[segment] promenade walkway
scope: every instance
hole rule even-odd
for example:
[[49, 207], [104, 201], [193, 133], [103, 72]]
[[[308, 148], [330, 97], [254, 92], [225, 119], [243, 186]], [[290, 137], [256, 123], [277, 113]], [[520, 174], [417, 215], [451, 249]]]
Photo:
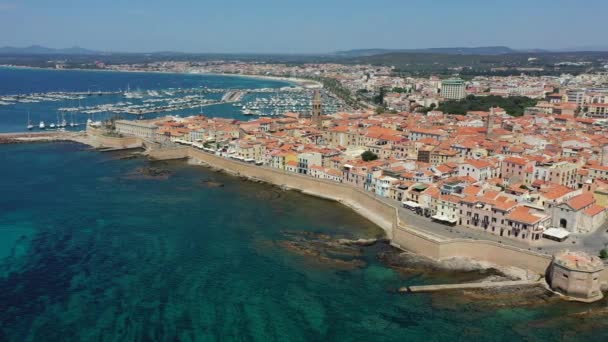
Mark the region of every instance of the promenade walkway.
[[586, 251], [596, 256], [599, 250], [608, 246], [608, 224], [591, 234], [572, 234], [570, 238], [563, 242], [558, 242], [545, 239], [540, 240], [531, 245], [524, 242], [499, 236], [479, 230], [476, 230], [459, 226], [449, 226], [433, 221], [429, 218], [419, 215], [412, 211], [403, 207], [400, 202], [387, 198], [376, 196], [379, 199], [391, 205], [398, 207], [399, 215], [402, 223], [424, 232], [428, 232], [446, 239], [461, 238], [492, 241], [543, 254], [552, 255], [556, 252], [566, 249]]

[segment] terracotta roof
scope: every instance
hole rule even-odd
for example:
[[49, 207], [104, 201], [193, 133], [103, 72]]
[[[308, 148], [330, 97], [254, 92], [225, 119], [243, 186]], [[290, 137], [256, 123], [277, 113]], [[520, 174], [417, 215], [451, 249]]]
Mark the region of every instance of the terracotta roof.
[[573, 190], [565, 186], [556, 184], [554, 185], [540, 190], [540, 191], [544, 197], [550, 200], [554, 200], [560, 198], [573, 191]]
[[602, 206], [595, 204], [594, 204], [585, 209], [583, 213], [589, 216], [594, 216], [604, 211], [605, 211], [606, 208]]
[[478, 169], [491, 167], [490, 166], [492, 165], [490, 163], [484, 160], [467, 160], [462, 164], [468, 164]]
[[588, 206], [592, 205], [595, 201], [594, 197], [593, 197], [592, 193], [588, 192], [586, 192], [582, 194], [574, 197], [567, 202], [567, 204], [575, 210], [580, 210]]
[[341, 171], [334, 169], [328, 169], [327, 168], [326, 173], [333, 176], [337, 176], [342, 177], [343, 175]]
[[475, 196], [480, 192], [481, 188], [476, 186], [469, 186], [463, 189], [463, 193], [466, 195], [471, 195]]
[[520, 206], [514, 210], [505, 217], [509, 220], [532, 225], [538, 223], [542, 218], [542, 217], [531, 214], [529, 208], [524, 207]]
[[517, 205], [518, 204], [514, 201], [508, 200], [510, 201], [504, 201], [500, 200], [502, 201], [495, 201], [492, 203], [494, 207], [495, 208], [502, 211], [507, 211], [511, 209]]
[[444, 173], [448, 173], [452, 171], [453, 169], [448, 166], [444, 164], [442, 164], [436, 167], [437, 171]]
[[529, 161], [529, 160], [523, 158], [517, 157], [507, 157], [509, 158], [505, 158], [504, 161], [505, 163], [509, 163], [519, 165], [525, 166]]

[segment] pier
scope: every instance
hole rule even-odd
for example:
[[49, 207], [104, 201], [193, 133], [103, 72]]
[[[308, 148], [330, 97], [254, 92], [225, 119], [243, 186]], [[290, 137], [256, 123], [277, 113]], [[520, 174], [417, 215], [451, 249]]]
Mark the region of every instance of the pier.
[[76, 141], [85, 136], [85, 132], [81, 131], [45, 131], [31, 132], [9, 133], [0, 133], [0, 144], [29, 143], [40, 142], [63, 141]]
[[475, 289], [483, 289], [518, 286], [536, 286], [542, 283], [538, 280], [518, 280], [516, 281], [483, 282], [471, 283], [451, 284], [429, 285], [406, 286], [399, 289], [398, 291], [402, 293], [420, 293], [427, 292], [448, 291], [452, 290]]
[[224, 102], [238, 102], [249, 92], [247, 91], [227, 91], [223, 96], [221, 101]]

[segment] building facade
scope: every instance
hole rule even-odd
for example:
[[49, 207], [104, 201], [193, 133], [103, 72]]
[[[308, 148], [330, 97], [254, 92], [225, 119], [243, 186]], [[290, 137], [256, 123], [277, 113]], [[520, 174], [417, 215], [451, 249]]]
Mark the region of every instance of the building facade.
[[464, 80], [460, 79], [450, 79], [442, 81], [441, 86], [441, 94], [444, 99], [453, 100], [460, 100], [465, 98], [466, 96], [465, 88], [465, 84]]
[[159, 128], [157, 125], [143, 121], [117, 120], [115, 123], [115, 130], [120, 134], [130, 135], [139, 137], [144, 138], [154, 138], [158, 135]]

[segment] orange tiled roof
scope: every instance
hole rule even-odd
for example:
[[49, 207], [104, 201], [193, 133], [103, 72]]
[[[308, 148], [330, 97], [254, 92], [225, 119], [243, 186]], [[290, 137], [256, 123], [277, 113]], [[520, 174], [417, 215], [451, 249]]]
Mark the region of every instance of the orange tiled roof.
[[531, 214], [529, 208], [524, 207], [520, 206], [507, 215], [506, 219], [532, 225], [537, 223], [543, 218], [538, 216]]
[[504, 159], [504, 162], [524, 166], [530, 161], [524, 158], [516, 157], [511, 156]]
[[580, 210], [596, 202], [591, 192], [586, 192], [582, 194], [574, 197], [570, 199], [567, 203], [567, 204], [575, 210]]
[[594, 204], [585, 209], [584, 212], [585, 214], [589, 216], [594, 216], [604, 211], [606, 208], [602, 206], [595, 204]]
[[475, 160], [471, 159], [469, 160], [465, 160], [464, 164], [468, 164], [478, 169], [490, 167], [491, 165], [490, 163], [484, 160]]
[[557, 184], [552, 185], [552, 186], [544, 188], [541, 189], [540, 192], [543, 196], [544, 197], [548, 199], [553, 200], [560, 198], [573, 191], [573, 190], [565, 186]]

